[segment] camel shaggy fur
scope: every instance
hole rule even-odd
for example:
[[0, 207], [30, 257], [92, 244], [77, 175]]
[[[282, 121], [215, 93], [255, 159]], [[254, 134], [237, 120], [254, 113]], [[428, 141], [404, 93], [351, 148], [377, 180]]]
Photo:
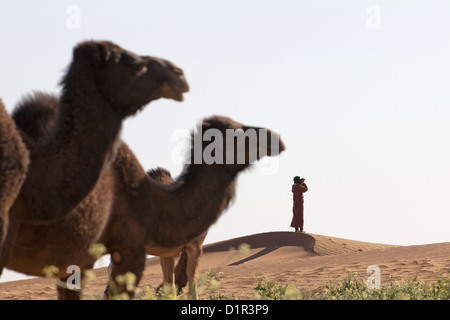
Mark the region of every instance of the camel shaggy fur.
[[15, 200], [25, 179], [29, 163], [29, 153], [13, 120], [7, 113], [1, 99], [0, 102], [0, 261], [4, 260], [6, 253], [4, 245], [5, 240], [9, 224], [9, 211]]
[[[54, 275], [64, 282], [68, 277], [66, 271], [68, 266], [76, 265], [82, 270], [92, 268], [95, 258], [88, 254], [89, 247], [95, 243], [103, 243], [112, 257], [111, 286], [115, 291], [108, 290], [109, 296], [126, 292], [133, 297], [134, 291], [116, 280], [118, 276], [132, 271], [138, 284], [145, 267], [145, 254], [156, 255], [162, 257], [172, 257], [181, 251], [186, 244], [203, 234], [215, 222], [234, 196], [236, 179], [239, 173], [250, 166], [247, 146], [245, 163], [217, 164], [207, 164], [203, 161], [186, 165], [184, 172], [172, 183], [165, 185], [150, 179], [128, 146], [123, 142], [118, 146], [117, 154], [112, 166], [104, 172], [91, 193], [65, 218], [52, 224], [38, 225], [22, 223], [9, 263], [7, 268], [28, 274], [42, 276], [42, 269], [49, 265], [56, 265], [60, 271]], [[228, 118], [215, 116], [202, 121], [201, 130], [192, 136], [192, 147], [198, 135], [209, 129], [216, 130], [224, 135], [227, 129], [242, 130], [252, 129]], [[271, 150], [271, 142], [266, 145], [257, 158], [267, 155], [275, 155], [284, 150], [284, 146], [277, 135], [267, 130], [267, 142], [274, 138], [278, 144], [276, 150]], [[80, 299], [81, 292], [58, 287], [59, 299]], [[201, 140], [201, 153], [210, 144]], [[194, 159], [194, 148], [190, 156]]]
[[[163, 97], [182, 100], [182, 93], [189, 90], [182, 71], [171, 63], [161, 59], [145, 56], [139, 56], [107, 41], [89, 41], [78, 44], [73, 51], [73, 60], [61, 82], [63, 88], [54, 125], [46, 138], [38, 142], [32, 137], [23, 137], [30, 152], [31, 161], [28, 173], [19, 195], [13, 205], [11, 215], [13, 219], [28, 223], [41, 223], [52, 222], [63, 217], [79, 205], [81, 200], [93, 189], [102, 173], [114, 158], [123, 119], [134, 114], [150, 101]], [[31, 101], [48, 98], [44, 96], [29, 96], [22, 101], [21, 105], [30, 105]]]
[[[50, 123], [40, 123], [45, 128], [35, 128], [39, 130], [48, 130], [47, 135], [38, 137], [36, 132], [29, 131], [21, 136], [30, 152], [30, 163], [27, 175], [20, 192], [11, 208], [11, 221], [15, 221], [10, 226], [5, 246], [11, 249], [18, 226], [18, 222], [24, 222], [28, 224], [39, 224], [53, 222], [63, 218], [79, 206], [82, 200], [93, 191], [99, 179], [110, 165], [116, 154], [122, 122], [127, 117], [134, 114], [149, 102], [163, 97], [183, 101], [183, 92], [188, 91], [188, 85], [181, 70], [170, 62], [162, 59], [146, 56], [139, 56], [108, 41], [89, 41], [78, 44], [73, 51], [73, 60], [61, 82], [62, 92], [60, 99], [42, 93], [38, 93], [25, 97], [13, 115], [16, 120], [23, 128], [34, 119], [32, 115], [33, 104], [43, 105], [48, 104], [57, 105]], [[8, 253], [0, 262], [0, 273], [6, 262]]]

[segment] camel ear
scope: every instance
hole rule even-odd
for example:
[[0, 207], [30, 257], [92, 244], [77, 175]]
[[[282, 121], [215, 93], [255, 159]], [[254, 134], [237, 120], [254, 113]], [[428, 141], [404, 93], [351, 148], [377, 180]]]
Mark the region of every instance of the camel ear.
[[213, 123], [211, 121], [207, 120], [203, 120], [201, 123], [202, 131], [204, 132], [213, 127]]
[[111, 56], [111, 51], [107, 47], [102, 44], [97, 44], [97, 57], [99, 61], [101, 61], [108, 62]]
[[75, 47], [74, 52], [74, 57], [77, 58], [88, 59], [92, 59], [94, 63], [101, 66], [105, 66], [112, 58], [116, 64], [120, 58], [120, 53], [117, 49], [116, 46], [109, 42], [104, 42], [86, 42], [82, 43]]
[[96, 49], [97, 51], [96, 56], [97, 60], [101, 63], [108, 63], [112, 60], [116, 65], [119, 61], [121, 56], [121, 53], [115, 45], [109, 42], [98, 42], [100, 43], [96, 43]]

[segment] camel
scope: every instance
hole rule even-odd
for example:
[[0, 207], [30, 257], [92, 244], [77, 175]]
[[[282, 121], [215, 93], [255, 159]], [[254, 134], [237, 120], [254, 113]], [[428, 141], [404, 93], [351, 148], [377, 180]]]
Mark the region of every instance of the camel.
[[[41, 223], [52, 222], [63, 217], [73, 210], [94, 187], [99, 177], [114, 158], [123, 119], [134, 114], [151, 101], [164, 97], [180, 101], [184, 99], [182, 94], [189, 89], [182, 71], [170, 62], [165, 60], [146, 56], [139, 56], [107, 41], [87, 41], [77, 45], [73, 52], [73, 60], [61, 82], [62, 92], [58, 105], [57, 116], [52, 130], [43, 141], [36, 143], [31, 139], [23, 137], [27, 147], [30, 151], [30, 164], [26, 179], [11, 211], [12, 219], [29, 223]], [[45, 100], [49, 97], [39, 95], [26, 97], [21, 105], [29, 105], [31, 101]]]
[[[188, 296], [189, 299], [198, 300], [197, 281], [198, 268], [202, 254], [202, 246], [207, 234], [207, 230], [199, 236], [195, 238], [184, 246], [181, 251], [172, 257], [160, 257], [160, 263], [163, 274], [163, 284], [159, 286], [158, 290], [165, 284], [170, 286], [172, 292], [175, 292], [175, 286], [180, 293], [189, 281]], [[174, 182], [170, 172], [163, 168], [158, 167], [147, 172], [150, 178], [160, 183], [169, 184]], [[175, 257], [180, 256], [179, 261], [175, 269]]]
[[[103, 243], [112, 259], [111, 282], [116, 291], [107, 290], [108, 296], [126, 292], [132, 298], [135, 292], [117, 280], [117, 276], [132, 272], [136, 277], [136, 285], [140, 281], [145, 265], [146, 254], [156, 255], [162, 257], [173, 257], [188, 243], [203, 234], [219, 217], [234, 197], [237, 175], [250, 166], [248, 154], [250, 146], [246, 146], [246, 158], [244, 163], [217, 164], [195, 163], [187, 164], [183, 172], [173, 183], [163, 184], [150, 179], [132, 152], [125, 143], [121, 142], [112, 166], [104, 172], [92, 191], [79, 206], [63, 219], [52, 224], [38, 225], [22, 223], [8, 265], [9, 269], [31, 275], [42, 276], [42, 268], [53, 264], [60, 270], [54, 275], [64, 283], [69, 277], [66, 272], [69, 265], [77, 265], [81, 271], [92, 268], [95, 258], [88, 254], [88, 248], [95, 243]], [[213, 116], [202, 122], [200, 131], [191, 136], [191, 157], [193, 161], [197, 136], [209, 129], [214, 129], [223, 134], [229, 129], [236, 130], [260, 129], [245, 126], [226, 117]], [[273, 156], [282, 152], [285, 148], [278, 135], [266, 130], [267, 140], [276, 142], [276, 149], [270, 143], [259, 148], [258, 159], [266, 155]], [[79, 299], [82, 292], [58, 286], [59, 299]], [[200, 151], [211, 146], [206, 141], [201, 141]]]
[[[139, 56], [108, 41], [87, 41], [78, 44], [73, 51], [73, 59], [61, 81], [62, 93], [59, 99], [39, 92], [25, 97], [20, 104], [15, 118], [25, 123], [34, 121], [26, 109], [32, 108], [32, 104], [57, 104], [56, 115], [48, 126], [51, 130], [43, 137], [37, 139], [34, 132], [21, 135], [30, 153], [30, 163], [25, 180], [10, 212], [10, 221], [16, 221], [9, 229], [8, 244], [7, 248], [11, 248], [18, 227], [17, 222], [35, 223], [37, 224], [53, 222], [72, 212], [93, 189], [98, 180], [115, 157], [122, 123], [124, 119], [134, 114], [151, 101], [164, 97], [179, 101], [183, 101], [183, 95], [189, 88], [182, 71], [172, 63], [162, 59], [146, 56]], [[0, 273], [6, 263], [8, 252], [4, 252], [0, 260]]]
[[29, 153], [14, 122], [7, 113], [1, 99], [0, 101], [0, 257], [2, 256], [3, 246], [8, 228], [9, 222], [9, 211], [15, 200], [25, 179], [29, 163]]

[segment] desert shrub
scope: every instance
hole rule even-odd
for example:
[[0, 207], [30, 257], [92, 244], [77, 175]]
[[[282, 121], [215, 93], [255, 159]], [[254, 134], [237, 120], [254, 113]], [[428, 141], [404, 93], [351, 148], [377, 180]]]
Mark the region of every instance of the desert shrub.
[[347, 277], [339, 281], [328, 281], [325, 285], [314, 292], [310, 291], [292, 288], [289, 295], [288, 295], [285, 289], [282, 299], [287, 299], [291, 298], [296, 299], [331, 300], [450, 300], [450, 269], [447, 276], [441, 273], [441, 278], [435, 282], [427, 282], [421, 281], [415, 278], [399, 281], [389, 281], [382, 285], [377, 289], [372, 289], [367, 286], [365, 278], [358, 278], [356, 273], [350, 271]]
[[257, 298], [259, 298], [265, 300], [282, 300], [286, 293], [287, 285], [282, 286], [275, 283], [262, 277], [257, 277], [258, 283], [254, 289], [258, 295]]

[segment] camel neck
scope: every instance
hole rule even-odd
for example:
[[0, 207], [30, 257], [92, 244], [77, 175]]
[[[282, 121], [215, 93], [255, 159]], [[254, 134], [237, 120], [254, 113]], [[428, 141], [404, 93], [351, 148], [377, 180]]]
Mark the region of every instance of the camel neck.
[[105, 153], [116, 140], [120, 132], [122, 119], [119, 114], [112, 110], [108, 103], [102, 98], [91, 81], [85, 81], [82, 86], [69, 83], [64, 87], [58, 117], [54, 131], [51, 137], [48, 141], [48, 147], [52, 146], [70, 153], [79, 152], [78, 158], [90, 157], [93, 154], [97, 154], [102, 158]]
[[[158, 215], [158, 219], [148, 222], [158, 229], [152, 229], [147, 238], [147, 243], [167, 248], [180, 246], [187, 243], [207, 230], [219, 217], [233, 198], [235, 193], [235, 179], [228, 172], [223, 165], [190, 165], [178, 180], [174, 183], [174, 187], [165, 192], [163, 196], [158, 199], [154, 211]], [[157, 226], [153, 221], [158, 221]]]
[[23, 219], [30, 223], [51, 222], [64, 216], [76, 207], [83, 198], [92, 190], [106, 165], [112, 160], [116, 142], [121, 129], [121, 119], [117, 113], [111, 111], [108, 106], [101, 98], [92, 79], [87, 76], [72, 74], [71, 79], [65, 80], [56, 123], [48, 138], [31, 148], [31, 161], [29, 173], [23, 187], [25, 209], [18, 210], [17, 219]]

